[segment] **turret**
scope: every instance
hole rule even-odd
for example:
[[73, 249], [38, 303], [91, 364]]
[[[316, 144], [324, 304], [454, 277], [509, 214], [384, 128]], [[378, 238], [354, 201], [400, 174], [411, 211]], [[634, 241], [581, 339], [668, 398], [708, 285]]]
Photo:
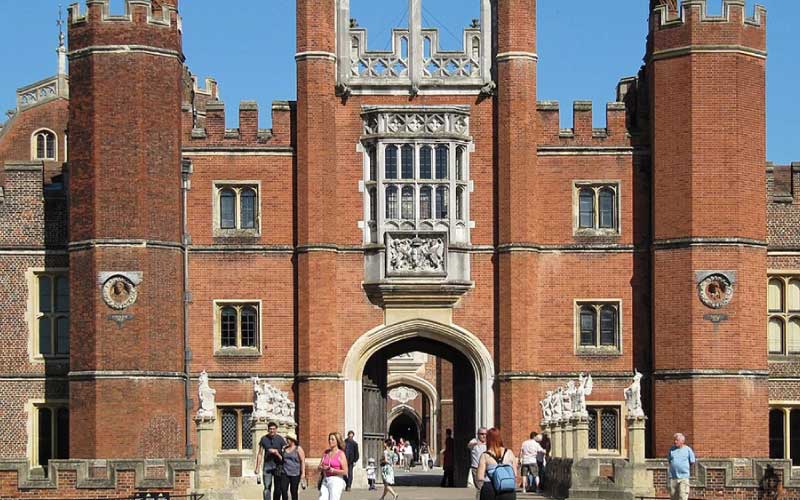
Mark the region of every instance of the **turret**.
[[181, 215], [181, 84], [183, 58], [177, 0], [127, 0], [124, 14], [109, 13], [109, 0], [88, 0], [85, 12], [77, 3], [69, 8], [69, 49], [71, 93], [69, 127], [70, 174], [69, 179], [70, 211], [69, 215], [70, 289], [72, 311], [70, 329], [70, 456], [76, 458], [117, 458], [178, 457], [186, 454], [184, 401], [183, 280], [183, 257]]
[[[747, 17], [743, 0], [724, 0], [722, 16], [708, 16], [706, 0], [692, 0], [670, 6], [670, 2], [658, 2], [651, 15], [647, 69], [651, 99], [653, 195], [653, 320], [654, 398], [653, 439], [655, 454], [662, 455], [670, 445], [673, 432], [685, 432], [698, 454], [732, 457], [767, 457], [768, 392], [767, 387], [766, 302], [765, 119], [766, 11], [757, 6], [752, 17]], [[730, 436], [749, 436], [738, 442]]]

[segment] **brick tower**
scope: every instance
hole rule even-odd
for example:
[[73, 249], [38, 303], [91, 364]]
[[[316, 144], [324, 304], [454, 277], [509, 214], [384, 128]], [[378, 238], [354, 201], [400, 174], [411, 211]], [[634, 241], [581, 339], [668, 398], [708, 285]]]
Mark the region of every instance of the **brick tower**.
[[85, 13], [76, 5], [69, 12], [70, 77], [71, 93], [69, 124], [70, 180], [69, 230], [71, 317], [70, 374], [71, 458], [179, 457], [185, 454], [183, 303], [183, 255], [181, 218], [181, 80], [183, 59], [177, 0], [127, 0], [125, 14], [110, 14], [108, 0], [91, 0]]
[[538, 121], [537, 106], [536, 0], [508, 0], [499, 2], [495, 6], [497, 27], [496, 48], [497, 95], [496, 99], [497, 209], [498, 285], [498, 323], [499, 339], [497, 356], [499, 385], [498, 420], [510, 442], [522, 442], [537, 422], [535, 412], [531, 412], [529, 406], [533, 380], [514, 375], [536, 369], [532, 330], [537, 324], [537, 277], [538, 255], [533, 250], [537, 241], [536, 218], [537, 210], [533, 202], [536, 198]]
[[327, 442], [327, 432], [342, 427], [343, 422], [331, 421], [340, 413], [330, 410], [338, 407], [344, 396], [341, 383], [337, 375], [338, 367], [330, 363], [330, 356], [339, 350], [336, 295], [337, 268], [336, 237], [337, 226], [336, 193], [337, 152], [335, 142], [328, 140], [336, 134], [336, 57], [335, 0], [297, 0], [297, 159], [296, 205], [297, 230], [296, 234], [297, 314], [298, 411], [300, 430], [306, 443], [321, 446]]
[[765, 156], [765, 12], [757, 7], [754, 18], [746, 18], [743, 0], [724, 0], [722, 17], [708, 16], [704, 1], [685, 1], [678, 11], [673, 1], [656, 7], [652, 13], [647, 68], [651, 95], [653, 182], [653, 313], [654, 387], [653, 450], [660, 457], [671, 444], [673, 432], [683, 432], [700, 456], [735, 457], [767, 457], [767, 414], [768, 408], [765, 282], [766, 257]]

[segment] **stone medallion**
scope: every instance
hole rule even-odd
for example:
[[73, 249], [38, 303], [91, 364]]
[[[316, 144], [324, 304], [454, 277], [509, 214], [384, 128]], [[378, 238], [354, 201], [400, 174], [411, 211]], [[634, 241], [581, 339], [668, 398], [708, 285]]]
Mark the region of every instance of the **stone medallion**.
[[699, 282], [698, 287], [699, 297], [703, 304], [713, 309], [719, 309], [729, 304], [733, 296], [734, 288], [732, 281], [724, 274], [720, 273], [711, 273]]
[[115, 274], [106, 279], [102, 286], [102, 296], [105, 303], [111, 308], [117, 310], [123, 310], [129, 307], [135, 303], [138, 295], [137, 286], [127, 277], [119, 274]]

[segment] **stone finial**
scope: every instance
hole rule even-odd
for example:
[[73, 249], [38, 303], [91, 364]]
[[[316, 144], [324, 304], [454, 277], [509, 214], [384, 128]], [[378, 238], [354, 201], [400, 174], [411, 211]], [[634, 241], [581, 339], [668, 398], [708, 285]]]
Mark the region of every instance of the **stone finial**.
[[216, 390], [210, 387], [208, 375], [204, 369], [199, 378], [199, 387], [198, 389], [200, 404], [196, 417], [197, 420], [212, 420], [216, 418], [216, 409], [215, 396]]
[[640, 381], [643, 375], [636, 369], [633, 381], [624, 391], [624, 396], [627, 408], [628, 417], [635, 418], [641, 418], [645, 417], [641, 401], [641, 388]]

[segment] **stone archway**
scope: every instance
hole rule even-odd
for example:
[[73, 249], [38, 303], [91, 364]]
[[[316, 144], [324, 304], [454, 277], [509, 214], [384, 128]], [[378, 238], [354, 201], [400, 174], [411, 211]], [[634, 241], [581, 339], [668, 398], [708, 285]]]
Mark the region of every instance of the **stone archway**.
[[[412, 319], [393, 324], [379, 326], [367, 332], [357, 339], [346, 356], [343, 371], [345, 382], [345, 428], [354, 431], [357, 440], [363, 443], [363, 424], [362, 415], [364, 408], [362, 403], [363, 377], [367, 364], [374, 355], [380, 352], [399, 348], [405, 345], [417, 345], [421, 343], [431, 345], [439, 345], [463, 359], [467, 369], [474, 377], [474, 384], [470, 384], [474, 401], [473, 412], [470, 419], [477, 425], [492, 426], [494, 422], [494, 367], [491, 355], [482, 342], [473, 334], [467, 330], [454, 325], [449, 325], [426, 319]], [[355, 481], [363, 475], [363, 465], [364, 455], [362, 452], [362, 461], [355, 471]]]
[[[436, 457], [438, 450], [437, 441], [435, 437], [438, 427], [438, 416], [441, 409], [439, 403], [439, 395], [436, 387], [427, 380], [419, 376], [411, 374], [402, 374], [400, 375], [390, 375], [387, 380], [387, 387], [390, 389], [397, 386], [405, 386], [413, 388], [421, 392], [428, 401], [430, 405], [430, 419], [427, 430], [428, 438], [427, 442], [431, 455]], [[421, 425], [421, 429], [425, 427], [424, 419], [420, 417]], [[391, 421], [392, 412], [390, 411], [387, 421]]]

